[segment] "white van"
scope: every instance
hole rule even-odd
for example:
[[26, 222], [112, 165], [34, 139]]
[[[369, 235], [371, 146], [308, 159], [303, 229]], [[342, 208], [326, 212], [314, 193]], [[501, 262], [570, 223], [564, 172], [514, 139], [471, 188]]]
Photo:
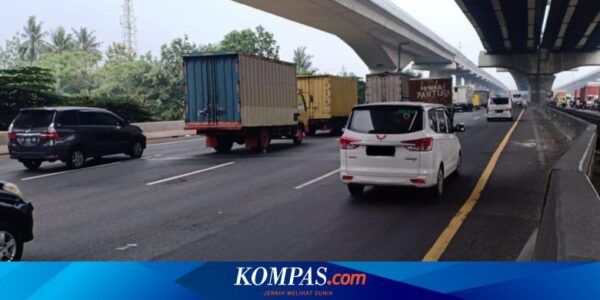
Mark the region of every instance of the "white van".
[[488, 121], [499, 119], [508, 120], [513, 121], [513, 109], [512, 102], [509, 97], [491, 97], [488, 103], [487, 118]]

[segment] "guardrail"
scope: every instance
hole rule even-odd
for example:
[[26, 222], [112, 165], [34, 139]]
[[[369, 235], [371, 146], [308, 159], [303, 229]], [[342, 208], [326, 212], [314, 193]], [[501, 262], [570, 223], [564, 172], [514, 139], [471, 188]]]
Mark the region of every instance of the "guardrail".
[[[132, 123], [135, 125], [141, 127], [148, 140], [149, 139], [156, 139], [174, 137], [178, 137], [188, 135], [193, 135], [197, 132], [194, 131], [184, 130], [184, 121], [167, 121], [165, 122], [156, 122], [136, 123]], [[8, 139], [7, 132], [0, 131], [0, 155], [8, 153], [7, 145], [8, 143]]]
[[536, 261], [563, 261], [600, 260], [600, 198], [589, 178], [593, 165], [597, 139], [597, 124], [600, 124], [600, 117], [596, 119], [588, 118], [573, 112], [563, 111], [548, 107], [536, 107], [551, 118], [558, 128], [572, 141], [572, 147], [559, 160], [551, 171], [541, 220], [529, 259]]

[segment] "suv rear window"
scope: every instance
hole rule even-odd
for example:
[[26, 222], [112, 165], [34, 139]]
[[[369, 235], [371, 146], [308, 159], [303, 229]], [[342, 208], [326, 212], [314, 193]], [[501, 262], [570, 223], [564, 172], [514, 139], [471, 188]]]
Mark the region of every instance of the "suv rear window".
[[491, 100], [493, 104], [498, 105], [504, 105], [509, 104], [509, 98], [492, 98]]
[[423, 130], [423, 111], [421, 107], [405, 106], [373, 106], [369, 107], [359, 107], [354, 110], [349, 125], [349, 129], [353, 131], [361, 133], [382, 134], [403, 134], [417, 132]]
[[14, 128], [28, 128], [26, 129], [41, 128], [48, 127], [53, 121], [55, 112], [51, 111], [37, 110], [31, 110], [29, 111], [23, 111], [18, 115], [13, 124]]

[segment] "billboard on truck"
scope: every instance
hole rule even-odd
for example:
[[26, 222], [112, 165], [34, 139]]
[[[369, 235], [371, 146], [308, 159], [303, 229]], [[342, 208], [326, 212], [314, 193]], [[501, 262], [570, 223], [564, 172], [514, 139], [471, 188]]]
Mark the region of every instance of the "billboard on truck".
[[216, 149], [220, 152], [226, 152], [230, 150], [234, 142], [246, 145], [251, 148], [266, 148], [272, 138], [292, 138], [296, 144], [303, 139], [303, 130], [299, 120], [296, 83], [296, 69], [294, 64], [282, 62], [260, 57], [233, 52], [220, 52], [189, 55], [183, 57], [184, 67], [186, 109], [185, 128], [207, 135], [207, 145]]
[[415, 77], [413, 77], [407, 74], [399, 73], [386, 72], [382, 73], [368, 74], [366, 77], [366, 103], [395, 102], [406, 101], [409, 97], [409, 81]]
[[449, 78], [438, 78], [416, 79], [411, 79], [409, 83], [409, 93], [411, 101], [433, 103], [445, 105], [446, 107], [451, 108], [453, 104], [453, 88], [452, 90], [453, 81], [451, 77]]
[[358, 81], [352, 78], [324, 75], [316, 76], [301, 76], [297, 78], [298, 95], [306, 108], [305, 112], [301, 112], [302, 119], [307, 122], [309, 133], [314, 134], [316, 130], [327, 129], [340, 133], [347, 121], [353, 107], [358, 104]]

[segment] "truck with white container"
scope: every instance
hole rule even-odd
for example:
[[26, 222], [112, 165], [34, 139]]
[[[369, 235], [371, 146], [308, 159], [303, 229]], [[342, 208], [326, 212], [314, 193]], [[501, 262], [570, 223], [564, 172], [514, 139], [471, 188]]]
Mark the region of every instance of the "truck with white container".
[[366, 99], [366, 103], [395, 102], [407, 101], [409, 97], [409, 84], [410, 80], [415, 78], [407, 74], [389, 72], [369, 74], [366, 77], [366, 90], [365, 95]]
[[474, 87], [470, 85], [466, 85], [464, 86], [460, 86], [454, 87], [454, 93], [453, 100], [454, 110], [459, 111], [468, 112], [473, 111], [473, 105], [472, 100], [474, 91]]

